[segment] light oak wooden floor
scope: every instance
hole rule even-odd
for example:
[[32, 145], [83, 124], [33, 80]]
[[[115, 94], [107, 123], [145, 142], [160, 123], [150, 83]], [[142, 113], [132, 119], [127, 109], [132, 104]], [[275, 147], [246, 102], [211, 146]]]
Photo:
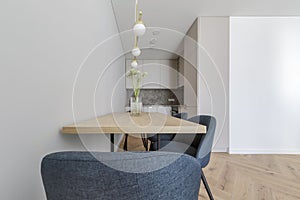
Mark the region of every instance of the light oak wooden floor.
[[[300, 155], [231, 155], [224, 153], [213, 153], [210, 163], [204, 170], [206, 176], [214, 196], [216, 200], [300, 200]], [[128, 143], [128, 151], [144, 151], [141, 140], [142, 139], [130, 137]], [[205, 191], [202, 182], [199, 195], [199, 200], [205, 200], [209, 199]], [[123, 144], [121, 141], [121, 147]], [[120, 148], [119, 151], [123, 151]]]

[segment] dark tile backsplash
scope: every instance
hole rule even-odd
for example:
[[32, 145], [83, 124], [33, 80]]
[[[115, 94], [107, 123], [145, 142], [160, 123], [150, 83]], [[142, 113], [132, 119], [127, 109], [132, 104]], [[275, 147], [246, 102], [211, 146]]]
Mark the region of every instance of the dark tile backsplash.
[[[142, 89], [140, 95], [142, 98], [143, 105], [184, 105], [184, 89], [185, 88], [181, 87], [177, 89]], [[130, 97], [134, 96], [133, 95], [133, 90], [131, 89], [127, 89], [127, 94], [128, 106], [130, 103]], [[168, 99], [175, 99], [175, 101], [173, 102], [169, 102]]]

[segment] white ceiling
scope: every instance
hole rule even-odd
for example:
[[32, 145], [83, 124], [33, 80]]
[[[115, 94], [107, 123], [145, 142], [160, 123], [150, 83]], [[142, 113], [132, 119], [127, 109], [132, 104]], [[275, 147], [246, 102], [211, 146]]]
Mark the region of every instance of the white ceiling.
[[[140, 0], [140, 8], [143, 12], [143, 19], [147, 27], [160, 27], [159, 29], [161, 33], [158, 35], [151, 34], [158, 28], [151, 28], [147, 29], [147, 34], [141, 38], [140, 47], [143, 48], [151, 48], [153, 50], [143, 51], [143, 59], [165, 59], [169, 57], [175, 58], [171, 54], [165, 52], [175, 52], [180, 54], [182, 50], [182, 38], [194, 21], [199, 16], [300, 16], [300, 0]], [[121, 33], [121, 37], [124, 49], [126, 52], [130, 51], [133, 46], [133, 34], [130, 30], [134, 23], [134, 10], [135, 0], [112, 0], [112, 3], [118, 26]], [[157, 39], [155, 46], [150, 46], [149, 42], [153, 38]], [[165, 53], [155, 53], [154, 48], [163, 49]]]

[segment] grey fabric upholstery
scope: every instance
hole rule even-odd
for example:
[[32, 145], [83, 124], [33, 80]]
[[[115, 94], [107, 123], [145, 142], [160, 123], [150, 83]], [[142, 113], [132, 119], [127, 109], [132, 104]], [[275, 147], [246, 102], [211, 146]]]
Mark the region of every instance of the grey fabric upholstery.
[[216, 120], [213, 116], [199, 115], [201, 116], [196, 116], [189, 119], [189, 121], [190, 121], [204, 125], [207, 127], [207, 133], [203, 135], [197, 135], [194, 141], [193, 142], [192, 146], [197, 146], [197, 151], [196, 158], [201, 164], [202, 168], [204, 168], [208, 165], [210, 158], [215, 134], [216, 124]]
[[[163, 151], [171, 152], [182, 153], [190, 155], [194, 157], [196, 156], [197, 150], [198, 149], [196, 149], [190, 145], [184, 143], [173, 141], [161, 141], [160, 144], [160, 150]], [[151, 143], [150, 148], [151, 150], [156, 151], [157, 151], [157, 142], [153, 142], [155, 143]]]
[[[174, 138], [176, 134], [160, 134], [160, 140], [165, 141], [170, 141]], [[182, 119], [187, 120], [188, 116], [188, 113], [179, 113], [173, 116], [174, 117]], [[149, 140], [152, 142], [150, 143], [157, 142], [157, 135], [155, 134], [156, 135], [148, 136], [148, 140]]]
[[[41, 171], [46, 194], [48, 200], [155, 200], [197, 200], [200, 185], [201, 173], [201, 167], [198, 161], [191, 156], [174, 153], [162, 152], [134, 153], [127, 152], [113, 153], [108, 153], [70, 152], [61, 152], [48, 155], [42, 160]], [[136, 169], [138, 173], [129, 172], [127, 171]], [[118, 170], [118, 167], [124, 170]]]
[[[199, 162], [204, 169], [209, 163], [212, 149], [216, 126], [216, 119], [211, 116], [207, 116], [201, 115], [203, 116], [196, 116], [189, 119], [189, 121], [205, 125], [207, 128], [207, 134], [201, 134], [177, 135], [180, 137], [175, 137], [173, 141], [170, 141], [164, 144], [163, 148], [160, 150], [171, 152], [179, 152], [187, 154], [196, 157]], [[213, 195], [211, 191], [208, 183], [204, 174], [202, 170], [201, 179], [203, 182], [208, 195], [210, 200], [214, 200]], [[150, 148], [151, 150], [157, 146], [157, 143], [153, 143]], [[195, 154], [195, 151], [190, 150], [194, 148], [197, 149]], [[178, 144], [181, 143], [181, 145]]]
[[179, 113], [177, 114], [176, 114], [172, 117], [174, 117], [187, 120], [188, 118], [188, 113]]
[[[216, 120], [214, 117], [210, 116], [200, 115], [202, 116], [197, 116], [193, 117], [188, 120], [189, 121], [201, 124], [206, 126], [207, 128], [207, 133], [205, 134], [197, 134], [181, 135], [182, 140], [184, 141], [180, 141], [180, 139], [176, 138], [175, 137], [173, 141], [169, 141], [167, 142], [161, 141], [161, 151], [176, 152], [185, 153], [195, 157], [200, 163], [202, 167], [202, 168], [206, 167], [209, 162], [211, 154], [212, 148], [215, 132], [216, 124]], [[156, 150], [157, 142], [153, 142], [155, 143], [151, 144], [150, 150]], [[187, 140], [191, 142], [186, 142]], [[195, 150], [196, 148], [196, 153], [193, 149]], [[191, 139], [186, 139], [189, 138]]]

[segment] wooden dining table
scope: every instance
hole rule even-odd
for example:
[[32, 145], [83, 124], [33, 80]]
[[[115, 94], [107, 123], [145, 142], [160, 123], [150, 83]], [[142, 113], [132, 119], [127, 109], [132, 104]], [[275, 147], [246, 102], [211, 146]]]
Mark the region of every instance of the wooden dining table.
[[63, 134], [110, 134], [111, 152], [114, 152], [114, 138], [115, 134], [157, 134], [157, 149], [161, 148], [160, 147], [160, 134], [206, 134], [206, 126], [173, 117], [172, 116], [159, 113], [142, 113], [138, 115], [132, 115], [128, 112], [124, 112], [120, 113], [112, 113], [102, 116], [81, 122], [65, 126], [61, 129]]

